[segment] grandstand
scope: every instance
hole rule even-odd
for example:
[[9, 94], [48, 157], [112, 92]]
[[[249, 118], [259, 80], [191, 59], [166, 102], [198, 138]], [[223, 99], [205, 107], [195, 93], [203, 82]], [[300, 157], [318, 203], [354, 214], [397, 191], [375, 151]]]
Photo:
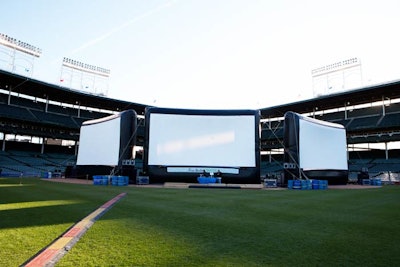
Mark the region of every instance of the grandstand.
[[388, 145], [397, 143], [400, 139], [400, 81], [386, 83], [319, 97], [313, 99], [272, 107], [261, 109], [261, 114], [264, 119], [262, 123], [262, 135], [261, 139], [263, 155], [261, 159], [272, 164], [265, 164], [264, 175], [278, 175], [283, 171], [276, 166], [282, 166], [283, 145], [281, 141], [283, 137], [283, 116], [288, 111], [293, 111], [321, 120], [342, 124], [346, 128], [347, 136], [349, 168], [349, 182], [357, 181], [357, 175], [363, 168], [369, 170], [370, 176], [379, 176], [386, 182], [398, 182], [400, 169], [400, 154], [398, 148], [389, 149]]
[[[0, 69], [0, 135], [1, 141], [0, 164], [3, 176], [48, 176], [50, 172], [59, 176], [70, 175], [70, 169], [75, 166], [80, 127], [83, 121], [104, 117], [117, 112], [131, 109], [136, 111], [139, 120], [136, 141], [137, 147], [144, 144], [144, 124], [139, 121], [144, 119], [146, 105], [108, 98], [104, 96], [92, 94], [44, 82], [6, 71]], [[390, 145], [400, 141], [400, 80], [383, 84], [332, 94], [297, 102], [271, 107], [261, 108], [261, 176], [281, 176], [283, 169], [283, 145], [284, 113], [290, 111], [323, 120], [341, 124], [346, 127], [349, 159], [350, 182], [354, 180], [362, 168], [368, 168], [370, 175], [379, 176], [389, 182], [399, 180], [400, 166], [400, 150]], [[136, 161], [137, 168], [141, 169], [142, 159]]]

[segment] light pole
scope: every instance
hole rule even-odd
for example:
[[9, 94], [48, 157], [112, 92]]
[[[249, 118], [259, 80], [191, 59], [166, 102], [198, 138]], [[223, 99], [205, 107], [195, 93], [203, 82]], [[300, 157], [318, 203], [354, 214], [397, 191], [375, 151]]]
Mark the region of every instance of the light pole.
[[[110, 74], [110, 70], [100, 67], [89, 64], [83, 63], [79, 61], [64, 57], [61, 68], [60, 83], [65, 82], [66, 74], [69, 74], [69, 86], [72, 90], [72, 85], [75, 77], [73, 76], [78, 75], [78, 84], [75, 89], [83, 90], [84, 89], [88, 89], [90, 84], [92, 87], [93, 93], [97, 94], [96, 83], [103, 82], [107, 85], [108, 90], [108, 81]], [[91, 83], [86, 83], [87, 80]]]
[[[21, 66], [24, 71], [22, 74], [26, 74], [28, 71], [31, 77], [33, 75], [34, 59], [35, 57], [39, 58], [42, 52], [41, 49], [22, 41], [16, 39], [4, 34], [0, 33], [0, 45], [1, 45], [7, 48], [5, 49], [12, 50], [8, 52], [10, 53], [4, 52], [4, 53], [9, 56], [10, 72], [16, 72], [18, 66]], [[21, 64], [15, 62], [19, 60], [23, 60], [29, 64], [29, 68]]]
[[359, 58], [356, 57], [341, 61], [340, 61], [317, 68], [312, 70], [311, 73], [312, 77], [313, 89], [314, 96], [317, 96], [318, 90], [324, 88], [317, 88], [316, 90], [316, 85], [326, 83], [325, 93], [329, 93], [330, 89], [333, 89], [332, 81], [339, 79], [341, 79], [341, 86], [340, 86], [343, 90], [346, 89], [346, 77], [351, 75], [354, 70], [356, 70], [359, 72], [360, 80], [360, 86], [362, 86], [362, 75], [361, 62]]

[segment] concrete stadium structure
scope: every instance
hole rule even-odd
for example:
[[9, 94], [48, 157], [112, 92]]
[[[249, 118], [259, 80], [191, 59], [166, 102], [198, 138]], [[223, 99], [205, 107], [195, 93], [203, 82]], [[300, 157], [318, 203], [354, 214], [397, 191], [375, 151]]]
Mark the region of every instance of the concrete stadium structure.
[[[84, 121], [101, 118], [125, 110], [134, 110], [138, 116], [138, 126], [135, 145], [141, 148], [145, 141], [144, 116], [147, 105], [105, 97], [51, 84], [2, 70], [0, 70], [0, 167], [4, 176], [46, 176], [50, 172], [57, 175], [71, 175], [71, 170], [76, 163], [76, 159], [80, 127]], [[261, 148], [261, 178], [273, 176], [279, 178], [283, 171], [283, 146], [284, 114], [290, 111], [321, 120], [342, 124], [346, 128], [347, 138], [350, 182], [363, 170], [368, 170], [371, 175], [382, 175], [388, 181], [397, 181], [400, 170], [400, 150], [390, 147], [393, 142], [400, 142], [400, 80], [342, 92], [278, 106], [261, 108], [261, 134], [260, 138]], [[135, 162], [137, 168], [141, 169], [142, 153], [138, 150]], [[379, 142], [380, 148], [375, 147]]]

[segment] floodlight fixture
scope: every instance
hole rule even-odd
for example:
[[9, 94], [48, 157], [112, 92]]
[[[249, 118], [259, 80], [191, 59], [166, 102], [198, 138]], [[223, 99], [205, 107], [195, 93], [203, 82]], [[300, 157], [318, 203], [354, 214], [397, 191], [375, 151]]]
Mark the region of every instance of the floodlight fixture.
[[80, 71], [89, 73], [105, 77], [109, 78], [110, 74], [110, 70], [108, 69], [89, 64], [85, 63], [75, 60], [65, 57], [64, 56], [62, 64], [63, 66], [78, 70]]
[[311, 73], [313, 86], [314, 96], [318, 96], [322, 94], [327, 94], [355, 87], [362, 86], [362, 74], [361, 61], [358, 57], [354, 57], [344, 60], [340, 61], [317, 68], [312, 70]]
[[42, 55], [42, 50], [39, 48], [34, 46], [27, 43], [11, 37], [5, 34], [1, 33], [0, 34], [0, 44], [2, 45], [16, 50], [33, 56], [36, 57], [40, 57], [41, 53]]
[[338, 71], [358, 66], [362, 65], [361, 64], [361, 62], [359, 58], [355, 57], [346, 60], [340, 61], [330, 64], [314, 69], [311, 71], [312, 77], [315, 77], [328, 74], [329, 73]]

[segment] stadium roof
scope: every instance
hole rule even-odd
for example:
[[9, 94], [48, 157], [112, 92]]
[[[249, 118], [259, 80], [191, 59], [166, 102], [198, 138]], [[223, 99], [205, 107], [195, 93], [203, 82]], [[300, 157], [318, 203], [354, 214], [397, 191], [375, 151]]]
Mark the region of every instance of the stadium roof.
[[[48, 83], [6, 71], [0, 69], [0, 88], [8, 90], [11, 88], [12, 92], [19, 93], [35, 97], [42, 98], [64, 103], [75, 105], [78, 104], [89, 107], [117, 111], [131, 109], [135, 110], [138, 114], [144, 114], [147, 105], [109, 98], [105, 96], [93, 94]], [[400, 98], [400, 80], [384, 83], [363, 88], [345, 91], [333, 94], [329, 94], [301, 101], [270, 107], [260, 109], [261, 115], [264, 118], [282, 117], [288, 111], [296, 112], [301, 114], [308, 113], [318, 110], [327, 110], [340, 107], [357, 105], [380, 101], [384, 98], [394, 99], [395, 98]]]
[[307, 100], [260, 109], [261, 114], [263, 118], [283, 117], [287, 111], [293, 111], [301, 114], [308, 113], [318, 110], [327, 110], [341, 107], [357, 105], [380, 101], [383, 99], [391, 99], [400, 98], [400, 80], [386, 83], [342, 92], [333, 94], [329, 94]]
[[133, 109], [139, 114], [143, 114], [147, 105], [139, 104], [121, 100], [112, 99], [104, 96], [93, 94], [48, 83], [2, 70], [0, 70], [0, 88], [14, 92], [31, 96], [44, 99], [48, 99], [54, 101], [75, 105], [77, 104], [84, 106], [114, 111], [120, 111], [129, 109]]

